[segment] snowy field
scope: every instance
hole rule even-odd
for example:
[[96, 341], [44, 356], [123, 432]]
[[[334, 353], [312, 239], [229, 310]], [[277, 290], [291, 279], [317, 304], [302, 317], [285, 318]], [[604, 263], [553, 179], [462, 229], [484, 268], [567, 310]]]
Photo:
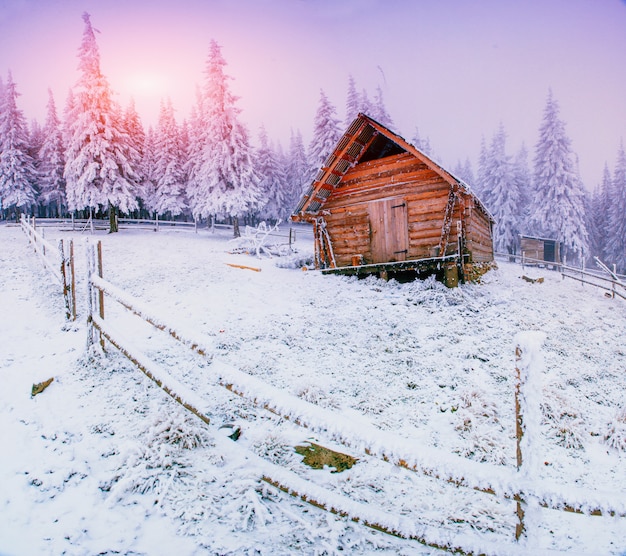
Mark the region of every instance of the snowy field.
[[[408, 283], [330, 276], [300, 269], [299, 259], [310, 253], [312, 245], [299, 238], [298, 255], [263, 259], [228, 252], [234, 248], [225, 232], [124, 230], [114, 235], [46, 229], [47, 238], [74, 238], [77, 261], [78, 322], [64, 321], [63, 299], [18, 226], [2, 224], [0, 228], [0, 430], [3, 438], [0, 465], [0, 555], [17, 556], [35, 554], [238, 554], [444, 554], [415, 542], [391, 537], [308, 505], [259, 480], [263, 471], [251, 453], [372, 509], [438, 530], [442, 541], [452, 534], [482, 539], [498, 553], [507, 554], [515, 536], [515, 503], [418, 475], [345, 447], [339, 450], [359, 459], [355, 466], [340, 473], [307, 468], [293, 447], [313, 438], [332, 448], [329, 440], [253, 406], [217, 384], [218, 369], [238, 369], [297, 398], [333, 412], [339, 426], [365, 431], [374, 427], [414, 450], [436, 449], [445, 462], [459, 457], [512, 471], [516, 460], [514, 409], [515, 337], [519, 331], [538, 330], [544, 332], [541, 440], [531, 449], [537, 464], [531, 476], [576, 497], [577, 489], [594, 489], [604, 496], [626, 499], [626, 303], [549, 271], [502, 263], [478, 284], [449, 289], [431, 280]], [[85, 245], [102, 240], [104, 278], [130, 294], [173, 327], [191, 331], [211, 347], [212, 357], [202, 358], [105, 300], [105, 317], [204, 401], [212, 423], [208, 426], [186, 412], [109, 345], [105, 354], [86, 348]], [[575, 515], [553, 510], [528, 508], [528, 538], [520, 553], [542, 554], [550, 549], [582, 554], [626, 554], [626, 518]], [[224, 437], [222, 423], [235, 423], [243, 431], [237, 443]], [[44, 392], [31, 398], [32, 384], [55, 378]], [[546, 281], [534, 284], [520, 279], [523, 274]], [[232, 267], [227, 263], [260, 268], [260, 272]]]

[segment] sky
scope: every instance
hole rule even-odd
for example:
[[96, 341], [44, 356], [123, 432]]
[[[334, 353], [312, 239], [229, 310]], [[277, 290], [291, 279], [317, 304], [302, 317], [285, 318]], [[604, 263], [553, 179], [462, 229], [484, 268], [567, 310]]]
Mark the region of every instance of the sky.
[[605, 163], [613, 170], [620, 142], [626, 134], [626, 73], [623, 62], [626, 45], [626, 0], [190, 0], [0, 0], [0, 75], [5, 80], [10, 70], [21, 95], [17, 102], [28, 120], [44, 121], [49, 87], [61, 114], [69, 90], [78, 81], [78, 52], [83, 30], [82, 12], [90, 12], [101, 55], [101, 68], [123, 108], [133, 98], [144, 125], [156, 125], [160, 101], [171, 98], [179, 123], [190, 115], [198, 86], [202, 85], [210, 40], [215, 39], [221, 46], [232, 91], [240, 97], [241, 118], [256, 143], [262, 124], [271, 139], [288, 148], [291, 130], [300, 130], [307, 145], [311, 138], [314, 118], [322, 89], [334, 105], [343, 128], [349, 76], [373, 99], [380, 85], [395, 131], [410, 141], [418, 128], [421, 138], [428, 137], [438, 160], [450, 168], [469, 158], [475, 172], [482, 137], [488, 142], [502, 123], [508, 135], [507, 151], [514, 156], [524, 143], [532, 158], [549, 90], [557, 100], [586, 186], [590, 190], [600, 183]]

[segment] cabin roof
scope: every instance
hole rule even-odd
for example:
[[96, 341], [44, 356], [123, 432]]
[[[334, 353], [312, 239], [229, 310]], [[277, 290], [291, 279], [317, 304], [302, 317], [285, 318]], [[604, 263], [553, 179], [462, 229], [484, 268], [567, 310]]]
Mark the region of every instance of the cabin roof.
[[417, 158], [452, 186], [456, 186], [474, 197], [480, 206], [493, 222], [493, 217], [472, 191], [471, 187], [400, 136], [365, 114], [359, 113], [327, 158], [309, 188], [303, 195], [292, 216], [294, 220], [306, 219], [320, 213], [325, 203], [348, 170], [357, 164], [398, 154], [409, 153]]

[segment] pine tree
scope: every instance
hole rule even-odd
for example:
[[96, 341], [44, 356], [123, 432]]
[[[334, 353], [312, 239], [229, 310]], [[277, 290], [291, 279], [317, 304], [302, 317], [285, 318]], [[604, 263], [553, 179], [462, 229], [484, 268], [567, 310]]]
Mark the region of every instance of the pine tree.
[[145, 132], [139, 115], [136, 110], [135, 102], [132, 97], [123, 115], [123, 128], [128, 137], [130, 148], [128, 153], [130, 166], [135, 170], [136, 176], [134, 192], [135, 197], [138, 203], [138, 208], [141, 209], [141, 195], [145, 178], [145, 166], [144, 162], [145, 146]]
[[48, 216], [61, 217], [65, 203], [65, 180], [63, 176], [65, 164], [64, 151], [60, 121], [58, 117], [52, 91], [48, 90], [49, 101], [48, 99], [46, 120], [44, 126], [44, 141], [39, 151], [39, 179], [41, 190], [39, 202], [44, 205]]
[[156, 185], [157, 181], [156, 162], [156, 149], [157, 135], [154, 129], [150, 126], [146, 132], [144, 142], [144, 147], [142, 161], [142, 180], [138, 188], [138, 194], [142, 208], [145, 211], [156, 218]]
[[503, 125], [500, 125], [498, 132], [494, 136], [487, 154], [486, 167], [484, 173], [485, 187], [482, 198], [495, 220], [493, 232], [495, 250], [503, 253], [516, 254], [519, 242], [519, 224], [520, 196], [514, 179], [513, 168], [510, 156], [506, 155], [506, 135]]
[[379, 85], [377, 88], [376, 95], [373, 107], [373, 113], [372, 117], [379, 123], [389, 129], [393, 128], [394, 124], [392, 119], [388, 112], [384, 102], [382, 89]]
[[620, 272], [626, 272], [626, 153], [622, 142], [618, 151], [617, 159], [612, 181], [611, 194], [609, 201], [608, 224], [608, 232], [607, 245], [610, 258], [609, 261], [615, 263]]
[[523, 143], [520, 149], [515, 157], [513, 161], [513, 166], [512, 170], [515, 187], [519, 195], [519, 206], [518, 219], [521, 233], [525, 230], [526, 224], [528, 218], [529, 208], [533, 191], [532, 186], [532, 177], [528, 161], [528, 151]]
[[314, 120], [313, 137], [309, 147], [309, 166], [312, 172], [308, 175], [312, 178], [323, 165], [326, 159], [335, 147], [341, 136], [341, 132], [339, 128], [339, 121], [336, 116], [336, 109], [329, 100], [323, 90], [321, 90], [318, 108]]
[[77, 85], [70, 125], [71, 138], [66, 151], [66, 163], [65, 174], [68, 205], [69, 210], [94, 209], [104, 205], [109, 209], [110, 232], [117, 232], [117, 211], [127, 212], [137, 209], [135, 191], [138, 178], [136, 169], [132, 167], [133, 149], [127, 133], [125, 133], [119, 107], [112, 100], [108, 82], [100, 70], [100, 57], [89, 14], [85, 13], [83, 19], [85, 26], [79, 53], [79, 68], [81, 75]]
[[360, 98], [356, 88], [355, 80], [351, 74], [348, 80], [348, 88], [346, 102], [346, 108], [345, 127], [347, 129], [358, 115], [360, 107]]
[[454, 175], [462, 180], [466, 184], [473, 188], [475, 180], [470, 160], [467, 157], [463, 165], [459, 159], [453, 171]]
[[299, 130], [294, 133], [292, 129], [291, 133], [286, 172], [289, 191], [289, 201], [290, 213], [295, 209], [302, 195], [310, 184], [311, 178], [309, 165], [307, 160], [306, 151], [301, 133]]
[[602, 181], [599, 187], [596, 189], [592, 206], [595, 235], [595, 253], [593, 250], [591, 254], [597, 256], [603, 261], [607, 261], [611, 260], [609, 248], [609, 234], [611, 203], [611, 197], [613, 190], [613, 184], [608, 164], [605, 164]]
[[254, 169], [252, 148], [249, 141], [247, 130], [238, 118], [240, 111], [236, 106], [237, 97], [232, 94], [228, 86], [228, 76], [224, 73], [225, 61], [221, 53], [221, 47], [212, 39], [205, 71], [206, 77], [202, 100], [203, 122], [204, 126], [200, 167], [194, 177], [194, 188], [191, 192], [194, 216], [210, 217], [214, 215], [220, 217], [229, 217], [233, 219], [235, 237], [239, 236], [239, 218], [255, 211], [263, 204], [259, 185], [259, 178]]
[[424, 139], [421, 138], [419, 130], [417, 126], [416, 126], [414, 134], [411, 140], [413, 145], [419, 150], [423, 153], [430, 157], [434, 156], [433, 155], [433, 151], [428, 137]]
[[359, 100], [359, 112], [364, 114], [370, 116], [374, 113], [374, 106], [370, 100], [366, 89], [362, 89], [362, 91]]
[[289, 209], [287, 199], [287, 182], [284, 167], [281, 163], [280, 157], [277, 151], [271, 145], [264, 126], [262, 126], [259, 135], [259, 147], [256, 152], [255, 157], [256, 169], [260, 177], [260, 185], [263, 196], [267, 201], [259, 212], [260, 218], [272, 221], [285, 220], [289, 215]]
[[481, 138], [480, 150], [479, 155], [476, 181], [474, 185], [474, 189], [477, 195], [482, 199], [484, 193], [487, 188], [486, 179], [486, 175], [488, 155], [488, 151], [484, 134]]
[[563, 243], [565, 255], [579, 261], [588, 250], [588, 234], [585, 223], [584, 206], [584, 192], [577, 172], [570, 141], [565, 132], [565, 124], [559, 117], [559, 106], [550, 91], [539, 132], [540, 136], [536, 147], [534, 175], [534, 195], [529, 220], [532, 232], [536, 235], [553, 238]]
[[3, 209], [14, 209], [17, 213], [34, 205], [36, 200], [36, 194], [34, 185], [36, 181], [36, 173], [33, 159], [29, 152], [30, 147], [29, 142], [28, 132], [22, 111], [17, 107], [17, 89], [10, 73], [7, 82], [3, 89], [0, 101], [0, 202]]
[[155, 165], [156, 187], [154, 205], [154, 209], [157, 214], [176, 216], [183, 213], [186, 207], [185, 188], [183, 165], [184, 161], [182, 144], [178, 127], [175, 120], [174, 110], [170, 99], [165, 103], [161, 103], [159, 119], [156, 132], [155, 153]]

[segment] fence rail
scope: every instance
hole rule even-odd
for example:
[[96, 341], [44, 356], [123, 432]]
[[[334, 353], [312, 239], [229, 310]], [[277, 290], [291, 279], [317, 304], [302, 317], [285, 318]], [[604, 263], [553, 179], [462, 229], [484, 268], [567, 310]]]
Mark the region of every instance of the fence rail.
[[[433, 449], [407, 447], [407, 440], [374, 427], [354, 426], [341, 421], [336, 414], [285, 392], [243, 372], [214, 360], [211, 367], [219, 384], [257, 406], [354, 450], [426, 476], [516, 502], [517, 523], [515, 533], [516, 540], [529, 536], [524, 524], [525, 506], [531, 501], [545, 508], [589, 515], [602, 515], [626, 517], [626, 500], [623, 494], [570, 487], [560, 487], [531, 476], [524, 455], [532, 439], [531, 433], [524, 442], [524, 431], [530, 431], [526, 416], [539, 411], [538, 402], [529, 392], [529, 377], [541, 371], [533, 368], [537, 349], [521, 337], [517, 347], [516, 411], [518, 468], [514, 469], [471, 461]], [[89, 329], [89, 343], [107, 340], [175, 400], [208, 424], [208, 412], [202, 409], [207, 404], [189, 388], [177, 381], [112, 328], [104, 319], [104, 296], [109, 297], [142, 319], [202, 356], [211, 357], [211, 346], [166, 324], [164, 320], [154, 315], [137, 300], [103, 278], [101, 245], [90, 246], [88, 255]], [[446, 535], [447, 541], [441, 542], [441, 535], [428, 533], [428, 527], [398, 526], [405, 521], [381, 512], [375, 512], [344, 497], [317, 486], [265, 461], [262, 479], [269, 484], [316, 506], [351, 519], [388, 534], [418, 541], [423, 544], [465, 554], [481, 553], [498, 554], [502, 546], [495, 548], [478, 536], [470, 542], [467, 536]], [[512, 541], [506, 545], [509, 553], [525, 553]], [[533, 402], [537, 407], [529, 409]]]
[[611, 297], [619, 297], [626, 300], [626, 276], [622, 275], [616, 273], [615, 269], [612, 270], [596, 257], [594, 259], [600, 270], [596, 270], [587, 268], [580, 268], [569, 266], [563, 263], [552, 262], [528, 257], [524, 255], [517, 255], [505, 253], [496, 253], [496, 257], [512, 259], [515, 262], [519, 262], [523, 266], [539, 266], [550, 267], [560, 272], [563, 279], [567, 278], [575, 280], [581, 283], [593, 286], [603, 290], [609, 293]]
[[35, 251], [39, 255], [48, 271], [62, 288], [66, 310], [66, 319], [71, 320], [76, 320], [76, 299], [75, 290], [76, 286], [75, 273], [73, 240], [68, 241], [67, 253], [64, 242], [61, 238], [55, 247], [45, 238], [44, 230], [37, 230], [35, 218], [27, 217], [21, 214], [20, 226], [28, 238]]

